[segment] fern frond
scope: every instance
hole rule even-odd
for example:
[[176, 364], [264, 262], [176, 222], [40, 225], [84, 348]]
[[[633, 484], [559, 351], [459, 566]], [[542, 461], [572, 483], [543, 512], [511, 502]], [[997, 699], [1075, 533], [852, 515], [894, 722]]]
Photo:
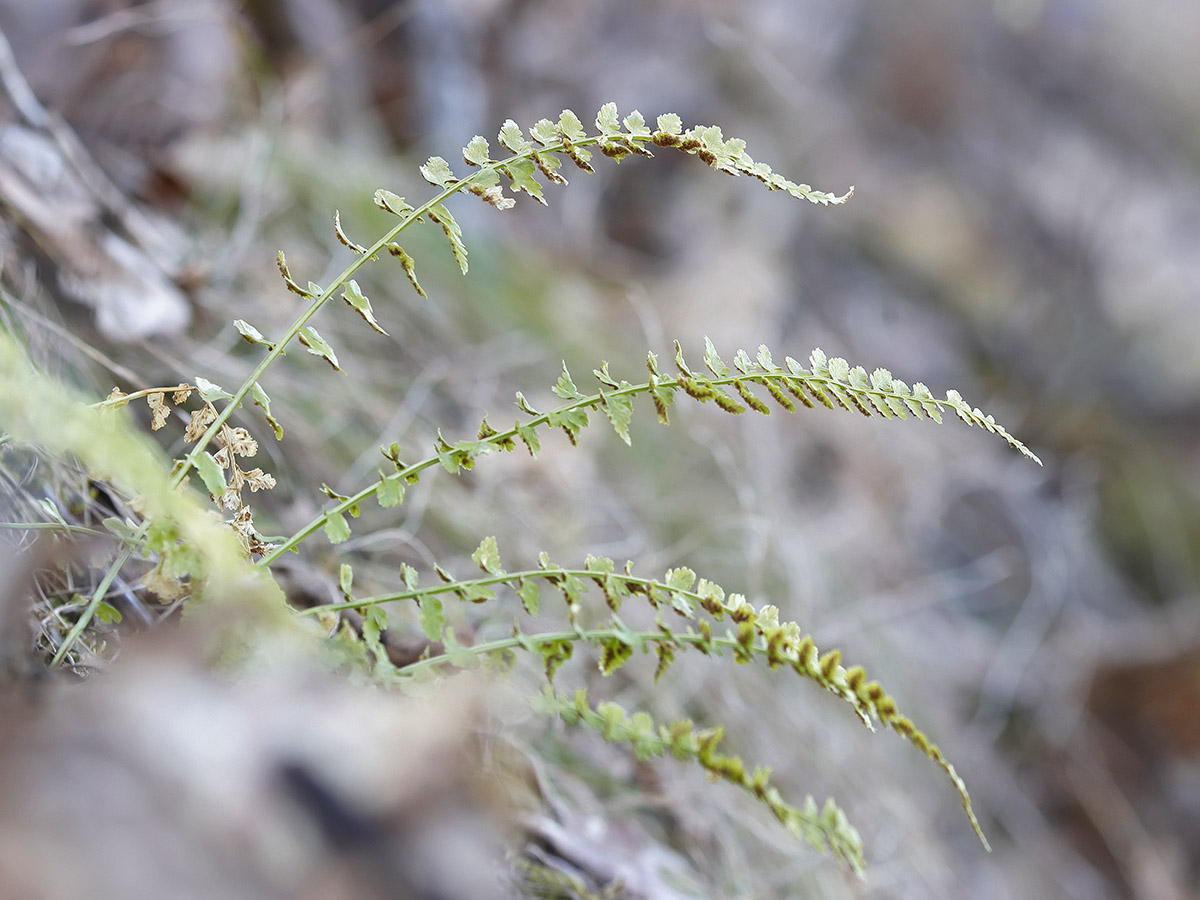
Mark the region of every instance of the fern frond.
[[935, 398], [926, 386], [918, 382], [911, 388], [881, 368], [869, 377], [861, 366], [852, 367], [842, 358], [828, 359], [820, 349], [812, 351], [809, 370], [788, 356], [785, 369], [774, 364], [768, 348], [760, 346], [754, 361], [742, 350], [735, 357], [736, 373], [718, 355], [711, 341], [706, 338], [705, 364], [712, 376], [690, 370], [676, 341], [677, 376], [660, 373], [655, 353], [647, 356], [650, 380], [636, 384], [612, 378], [606, 362], [593, 372], [601, 388], [590, 396], [580, 392], [565, 364], [552, 392], [568, 402], [547, 412], [540, 412], [519, 392], [516, 406], [529, 417], [500, 432], [484, 424], [476, 438], [449, 443], [438, 431], [434, 454], [407, 466], [398, 460], [399, 448], [383, 451], [398, 469], [330, 508], [261, 558], [261, 564], [268, 564], [321, 528], [339, 541], [349, 536], [343, 515], [374, 495], [384, 508], [401, 504], [405, 485], [417, 481], [422, 471], [439, 464], [452, 474], [473, 468], [478, 457], [498, 450], [510, 453], [519, 441], [535, 456], [540, 450], [539, 428], [561, 428], [574, 445], [582, 432], [590, 423], [589, 412], [599, 410], [626, 444], [631, 442], [629, 427], [634, 396], [650, 395], [658, 420], [666, 424], [675, 393], [679, 391], [702, 403], [710, 400], [727, 412], [740, 415], [748, 406], [765, 415], [771, 408], [748, 387], [757, 384], [786, 411], [796, 411], [785, 391], [812, 408], [814, 399], [831, 409], [839, 407], [869, 416], [929, 418], [940, 424], [943, 409], [951, 410], [963, 421], [1002, 437], [1013, 448], [1040, 465], [1041, 460], [990, 416], [968, 405], [957, 391], [949, 390], [945, 399]]
[[[425, 180], [442, 191], [434, 200], [416, 209], [397, 196], [385, 191], [376, 192], [376, 204], [403, 219], [382, 242], [367, 248], [349, 240], [336, 222], [338, 239], [364, 259], [371, 258], [409, 224], [427, 219], [442, 225], [462, 272], [467, 273], [467, 252], [459, 228], [442, 203], [453, 193], [466, 190], [501, 211], [515, 205], [515, 195], [523, 193], [544, 206], [547, 202], [539, 176], [552, 185], [565, 185], [562, 156], [584, 171], [592, 172], [590, 145], [618, 162], [628, 155], [653, 156], [649, 146], [677, 149], [696, 156], [715, 169], [733, 175], [750, 175], [774, 190], [782, 190], [798, 198], [825, 205], [843, 203], [853, 194], [853, 187], [841, 195], [815, 190], [808, 185], [792, 182], [747, 155], [745, 140], [725, 137], [717, 126], [696, 126], [685, 131], [678, 116], [670, 114], [657, 117], [658, 129], [652, 132], [638, 110], [621, 119], [614, 103], [607, 103], [595, 115], [596, 133], [589, 134], [576, 113], [564, 109], [557, 123], [544, 118], [529, 128], [529, 139], [512, 119], [505, 121], [497, 136], [498, 143], [512, 155], [493, 157], [489, 140], [477, 134], [462, 149], [462, 160], [475, 171], [463, 178], [456, 175], [447, 159], [433, 155], [419, 169]], [[506, 196], [505, 185], [513, 196]]]
[[[657, 653], [656, 680], [667, 671], [679, 650], [692, 649], [717, 657], [727, 650], [739, 664], [761, 659], [772, 669], [788, 668], [850, 704], [862, 722], [873, 731], [876, 720], [903, 737], [943, 770], [958, 792], [965, 811], [978, 838], [987, 846], [963, 781], [941, 751], [913, 722], [899, 712], [896, 702], [877, 681], [869, 680], [863, 667], [844, 668], [839, 649], [820, 654], [813, 639], [796, 622], [780, 621], [778, 608], [769, 605], [756, 609], [741, 594], [730, 593], [686, 568], [673, 568], [657, 579], [634, 575], [632, 561], [619, 570], [611, 559], [589, 556], [581, 570], [556, 566], [542, 553], [537, 569], [506, 572], [501, 565], [495, 537], [487, 537], [471, 557], [486, 574], [482, 578], [458, 579], [438, 568], [442, 583], [420, 587], [412, 569], [405, 570], [406, 590], [307, 609], [307, 616], [351, 608], [364, 611], [384, 603], [415, 601], [423, 630], [430, 642], [446, 641], [442, 596], [453, 593], [460, 601], [477, 603], [495, 599], [494, 587], [506, 584], [516, 592], [530, 617], [540, 614], [538, 580], [551, 584], [563, 598], [571, 631], [530, 634], [515, 625], [512, 637], [483, 642], [472, 647], [456, 647], [457, 655], [434, 654], [398, 670], [397, 676], [425, 675], [451, 668], [477, 666], [519, 649], [541, 658], [549, 683], [578, 642], [597, 649], [599, 670], [607, 676], [631, 658], [634, 652]], [[635, 632], [616, 615], [624, 603], [637, 596], [659, 613], [654, 631]], [[584, 630], [577, 620], [589, 586], [600, 589], [612, 614], [606, 625]], [[663, 614], [671, 614], [688, 622], [685, 631], [672, 628]], [[714, 624], [730, 623], [724, 635], [714, 634]]]
[[597, 731], [607, 742], [628, 744], [640, 761], [670, 755], [680, 760], [697, 762], [713, 779], [720, 779], [742, 788], [764, 804], [791, 833], [806, 840], [820, 852], [829, 852], [861, 877], [865, 867], [861, 837], [831, 797], [819, 810], [813, 797], [809, 794], [800, 808], [789, 804], [770, 782], [770, 769], [760, 766], [750, 770], [739, 756], [719, 753], [718, 748], [725, 731], [720, 727], [697, 730], [690, 720], [678, 720], [668, 725], [656, 725], [649, 713], [640, 710], [631, 716], [617, 703], [602, 702], [592, 707], [585, 689], [580, 688], [571, 696], [559, 693], [549, 684], [534, 701], [534, 709], [544, 715], [557, 716], [570, 725], [582, 725]]

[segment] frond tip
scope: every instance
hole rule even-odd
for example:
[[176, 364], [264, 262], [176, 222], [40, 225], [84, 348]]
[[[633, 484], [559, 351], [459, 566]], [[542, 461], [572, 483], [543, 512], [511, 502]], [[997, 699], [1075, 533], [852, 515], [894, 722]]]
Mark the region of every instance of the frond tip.
[[[867, 417], [879, 415], [885, 418], [928, 418], [940, 424], [943, 410], [950, 410], [966, 423], [1002, 437], [1010, 446], [1041, 466], [1041, 460], [1021, 442], [995, 421], [994, 417], [968, 404], [957, 390], [948, 390], [945, 399], [937, 399], [926, 385], [917, 381], [911, 387], [885, 369], [877, 368], [870, 374], [861, 366], [852, 366], [842, 357], [829, 358], [819, 347], [811, 352], [807, 369], [790, 356], [785, 359], [785, 368], [775, 364], [768, 348], [760, 346], [754, 359], [740, 349], [735, 356], [732, 369], [719, 356], [711, 340], [706, 337], [704, 362], [712, 377], [691, 370], [684, 360], [681, 346], [676, 342], [676, 365], [679, 371], [675, 383], [692, 397], [703, 402], [711, 399], [725, 411], [743, 413], [747, 406], [763, 414], [769, 414], [770, 407], [748, 389], [747, 383], [761, 385], [774, 401], [789, 411], [796, 408], [788, 393], [809, 408], [819, 404], [831, 409], [838, 408], [856, 411]], [[724, 390], [730, 385], [739, 396], [741, 403]]]

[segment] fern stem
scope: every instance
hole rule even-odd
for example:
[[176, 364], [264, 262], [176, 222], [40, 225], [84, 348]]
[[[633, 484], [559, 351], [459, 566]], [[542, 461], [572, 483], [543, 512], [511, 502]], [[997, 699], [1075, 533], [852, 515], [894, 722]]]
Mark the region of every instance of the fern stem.
[[168, 394], [183, 390], [194, 390], [193, 386], [184, 383], [173, 386], [148, 388], [109, 398], [88, 405], [92, 408], [102, 408], [112, 406], [124, 406], [133, 400], [157, 394]]
[[94, 537], [111, 537], [110, 533], [84, 526], [80, 526], [57, 522], [0, 522], [0, 528], [4, 529], [28, 531], [36, 531], [40, 530], [83, 535]]
[[680, 595], [701, 604], [706, 597], [700, 593], [671, 586], [660, 580], [632, 575], [622, 572], [607, 572], [591, 569], [575, 569], [553, 566], [549, 567], [495, 574], [473, 579], [434, 584], [427, 587], [311, 607], [297, 611], [297, 615], [315, 615], [328, 611], [337, 611], [406, 600], [419, 600], [425, 597], [456, 592], [465, 588], [482, 587], [517, 582], [524, 579], [561, 579], [573, 577], [588, 581], [606, 576], [630, 585], [636, 585], [645, 591], [653, 589]]
[[[382, 482], [375, 482], [323, 512], [279, 545], [260, 558], [258, 565], [266, 566], [296, 546], [307, 537], [321, 529], [331, 516], [341, 515], [376, 494]], [[527, 420], [522, 425], [535, 428], [547, 425], [552, 417], [576, 409], [593, 409], [602, 402], [603, 396], [598, 393], [577, 400]], [[407, 479], [439, 463], [440, 456], [435, 454], [403, 468], [388, 478]], [[497, 447], [515, 440], [519, 433], [518, 426], [503, 431], [499, 431], [481, 440], [482, 443]], [[609, 391], [608, 396], [619, 395], [635, 395], [651, 389], [649, 382]]]
[[[275, 546], [257, 561], [257, 565], [264, 567], [268, 566], [283, 554], [295, 549], [302, 541], [321, 529], [331, 516], [336, 516], [344, 513], [376, 494], [381, 482], [376, 482], [339, 502], [316, 517], [281, 543]], [[438, 456], [432, 456], [406, 467], [390, 477], [403, 479], [415, 475], [438, 463]]]

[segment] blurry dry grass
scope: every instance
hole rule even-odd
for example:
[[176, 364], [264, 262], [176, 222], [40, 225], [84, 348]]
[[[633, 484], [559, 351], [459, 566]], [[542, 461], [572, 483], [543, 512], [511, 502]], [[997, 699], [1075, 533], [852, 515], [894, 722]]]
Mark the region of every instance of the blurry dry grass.
[[[1195, 82], [1196, 14], [1187, 0], [1141, 5], [919, 1], [901, 11], [866, 3], [783, 2], [558, 5], [511, 0], [341, 4], [291, 0], [270, 20], [266, 4], [210, 5], [230, 56], [214, 82], [226, 108], [139, 149], [125, 189], [162, 204], [161, 186], [178, 185], [189, 199], [180, 214], [209, 279], [194, 292], [195, 323], [186, 337], [124, 347], [86, 338], [145, 385], [201, 375], [231, 386], [249, 372], [251, 356], [228, 322], [244, 317], [269, 334], [295, 310], [270, 262], [283, 246], [294, 271], [320, 282], [345, 259], [329, 224], [335, 207], [354, 234], [380, 227], [368, 199], [376, 186], [420, 196], [414, 162], [497, 126], [605, 101], [723, 124], [781, 171], [831, 189], [858, 185], [847, 208], [814, 211], [660, 158], [580, 177], [544, 211], [523, 203], [500, 223], [491, 210], [462, 206], [473, 274], [462, 281], [440, 243], [410, 246], [431, 302], [415, 296], [397, 270], [377, 266], [363, 285], [391, 339], [376, 338], [344, 309], [319, 324], [349, 370], [343, 378], [294, 355], [265, 381], [289, 434], [283, 443], [258, 435], [281, 486], [262, 506], [260, 530], [286, 533], [311, 518], [322, 500], [308, 485], [346, 489], [372, 476], [380, 442], [427, 448], [437, 426], [454, 435], [553, 382], [561, 358], [583, 371], [608, 358], [616, 374], [678, 337], [689, 348], [710, 333], [724, 352], [764, 342], [801, 357], [816, 345], [943, 388], [952, 384], [1001, 417], [1051, 464], [1038, 473], [971, 432], [814, 414], [740, 421], [682, 409], [668, 433], [638, 418], [630, 451], [596, 430], [575, 450], [552, 438], [539, 460], [487, 459], [470, 477], [430, 479], [392, 519], [357, 528], [352, 541], [306, 559], [305, 590], [328, 592], [340, 554], [352, 554], [359, 582], [390, 587], [399, 562], [453, 564], [485, 534], [500, 533], [506, 558], [629, 556], [648, 569], [683, 564], [771, 603], [878, 676], [960, 765], [997, 850], [984, 857], [959, 819], [956, 800], [920, 758], [887, 735], [871, 737], [792, 683], [703, 665], [680, 669], [650, 697], [633, 681], [607, 686], [630, 705], [729, 722], [739, 749], [774, 766], [784, 788], [836, 796], [863, 832], [872, 869], [867, 884], [850, 883], [734, 798], [662, 763], [648, 773], [584, 743], [563, 766], [564, 736], [538, 744], [569, 802], [546, 817], [581, 835], [645, 827], [725, 896], [1187, 898], [1200, 878], [1200, 827], [1193, 810], [1200, 759], [1189, 739], [1198, 628], [1197, 371], [1197, 97], [1174, 86]], [[53, 348], [60, 339], [35, 317], [62, 315], [28, 287], [10, 302], [32, 343]], [[95, 110], [76, 124], [85, 138], [119, 144]], [[604, 763], [633, 785], [585, 783]], [[124, 28], [121, 40], [157, 40], [154, 28]], [[113, 377], [89, 372], [99, 397]], [[11, 37], [16, 3], [0, 4]], [[113, 63], [132, 80], [137, 60]], [[544, 853], [568, 852], [543, 835]]]

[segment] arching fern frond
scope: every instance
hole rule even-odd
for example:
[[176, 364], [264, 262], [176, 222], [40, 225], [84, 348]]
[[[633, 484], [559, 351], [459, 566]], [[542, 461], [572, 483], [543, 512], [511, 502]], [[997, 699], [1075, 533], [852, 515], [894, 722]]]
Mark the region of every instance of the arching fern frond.
[[[618, 162], [629, 155], [654, 156], [651, 146], [674, 149], [696, 156], [716, 170], [732, 175], [748, 175], [766, 184], [769, 189], [784, 191], [797, 198], [824, 205], [844, 203], [853, 194], [853, 187], [840, 196], [789, 180], [746, 154], [746, 142], [739, 138], [726, 139], [718, 126], [697, 126], [684, 130], [681, 119], [675, 113], [658, 116], [656, 130], [651, 131], [641, 113], [636, 110], [621, 120], [614, 103], [605, 104], [596, 115], [596, 132], [589, 134], [577, 114], [564, 109], [557, 122], [542, 118], [529, 129], [529, 139], [514, 120], [506, 120], [496, 138], [507, 154], [493, 157], [491, 143], [478, 134], [462, 148], [462, 161], [477, 171], [459, 177], [445, 158], [434, 155], [418, 168], [424, 180], [442, 191], [432, 200], [417, 208], [386, 189], [375, 192], [376, 206], [400, 218], [402, 222], [372, 246], [361, 245], [348, 236], [338, 216], [334, 224], [338, 240], [365, 261], [386, 248], [403, 260], [408, 256], [394, 240], [408, 225], [429, 221], [441, 226], [462, 273], [469, 271], [467, 251], [460, 227], [443, 202], [459, 190], [474, 194], [499, 211], [514, 207], [517, 195], [522, 193], [543, 205], [547, 203], [541, 178], [552, 185], [565, 186], [569, 182], [561, 173], [564, 158], [584, 172], [593, 172], [591, 146]], [[411, 265], [404, 267], [418, 292], [424, 294], [413, 278]], [[286, 274], [291, 289], [306, 293]]]
[[[634, 575], [632, 561], [618, 569], [610, 558], [589, 556], [581, 569], [555, 566], [543, 552], [537, 569], [508, 572], [501, 565], [496, 538], [487, 537], [471, 557], [485, 573], [483, 577], [459, 580], [438, 566], [439, 582], [421, 588], [417, 572], [407, 565], [402, 569], [406, 590], [331, 604], [306, 610], [306, 614], [319, 615], [344, 609], [358, 609], [369, 622], [385, 603], [414, 602], [421, 628], [430, 643], [426, 656], [391, 673], [396, 678], [424, 677], [454, 668], [507, 668], [518, 651], [541, 659], [549, 685], [578, 643], [595, 648], [599, 671], [608, 676], [638, 652], [657, 655], [656, 682], [669, 668], [680, 651], [691, 650], [718, 657], [728, 652], [737, 663], [764, 662], [772, 669], [789, 669], [849, 703], [868, 729], [877, 721], [902, 736], [943, 770], [957, 791], [974, 832], [987, 847], [964, 782], [939, 748], [908, 718], [900, 713], [893, 697], [860, 666], [844, 667], [839, 649], [820, 653], [812, 637], [793, 621], [780, 621], [778, 608], [769, 605], [756, 609], [742, 594], [730, 593], [686, 568], [669, 569], [660, 579]], [[511, 637], [482, 642], [470, 647], [460, 645], [447, 624], [443, 598], [453, 596], [465, 603], [483, 603], [496, 600], [495, 587], [505, 584], [515, 592], [525, 613], [533, 619], [543, 614], [538, 583], [548, 583], [562, 599], [571, 630], [536, 633], [515, 624]], [[657, 613], [654, 631], [635, 631], [618, 616], [623, 605], [635, 597], [646, 603]], [[598, 588], [610, 613], [608, 623], [584, 629], [579, 620], [585, 596]], [[670, 616], [684, 621], [684, 628], [672, 627]]]
[[357, 516], [360, 505], [374, 495], [383, 508], [402, 504], [407, 486], [416, 482], [424, 470], [439, 465], [452, 474], [473, 469], [478, 457], [497, 451], [512, 452], [520, 441], [534, 457], [541, 449], [540, 429], [560, 428], [574, 445], [590, 422], [589, 412], [600, 411], [626, 445], [632, 442], [629, 428], [635, 396], [649, 396], [660, 422], [669, 424], [668, 409], [680, 393], [700, 402], [712, 401], [727, 413], [740, 414], [750, 408], [767, 415], [771, 407], [751, 389], [759, 386], [780, 408], [795, 412], [797, 404], [854, 410], [868, 417], [877, 415], [887, 418], [927, 418], [941, 424], [943, 411], [951, 411], [966, 423], [997, 435], [1025, 456], [1040, 464], [1040, 459], [989, 415], [969, 405], [956, 390], [948, 390], [945, 399], [936, 398], [920, 381], [911, 387], [882, 368], [868, 376], [865, 369], [814, 349], [808, 370], [787, 356], [784, 369], [774, 364], [768, 348], [760, 346], [753, 361], [742, 349], [735, 354], [733, 369], [723, 361], [707, 337], [704, 363], [710, 374], [693, 370], [686, 362], [678, 341], [675, 345], [676, 376], [661, 373], [655, 353], [647, 356], [648, 380], [637, 384], [612, 377], [606, 362], [592, 372], [600, 388], [590, 395], [580, 392], [565, 364], [552, 392], [567, 402], [547, 412], [538, 411], [522, 393], [515, 395], [518, 408], [528, 417], [501, 431], [493, 428], [485, 417], [475, 438], [449, 442], [439, 430], [433, 454], [410, 464], [402, 461], [398, 442], [382, 450], [397, 470], [338, 502], [260, 559], [267, 565], [311, 534], [323, 528], [334, 544], [350, 536], [346, 514]]
[[[732, 369], [719, 356], [711, 340], [706, 337], [704, 363], [713, 377], [692, 371], [687, 365], [677, 341], [675, 362], [680, 374], [675, 382], [692, 396], [702, 401], [712, 400], [724, 410], [735, 413], [744, 413], [746, 406], [766, 415], [771, 408], [747, 388], [748, 383], [762, 385], [774, 401], [790, 412], [796, 408], [788, 394], [810, 408], [818, 402], [830, 409], [855, 410], [868, 417], [878, 415], [887, 418], [928, 418], [940, 424], [943, 410], [951, 411], [966, 423], [1002, 437], [1010, 446], [1040, 465], [1041, 460], [990, 416], [969, 405], [957, 390], [948, 390], [945, 399], [937, 399], [921, 381], [909, 386], [886, 369], [877, 368], [869, 375], [864, 367], [851, 365], [841, 357], [828, 358], [819, 347], [811, 353], [807, 369], [790, 356], [785, 359], [785, 369], [775, 365], [768, 348], [760, 346], [754, 359], [741, 349], [735, 355]], [[727, 392], [731, 385], [745, 406]], [[658, 374], [653, 359], [650, 372]]]
[[750, 770], [739, 756], [720, 753], [718, 747], [726, 731], [720, 726], [697, 730], [693, 722], [684, 718], [667, 725], [657, 725], [648, 713], [640, 710], [631, 716], [618, 704], [604, 701], [592, 707], [585, 689], [577, 689], [572, 696], [558, 692], [548, 684], [541, 695], [534, 700], [534, 708], [543, 714], [557, 716], [569, 725], [581, 725], [597, 731], [610, 743], [628, 743], [639, 760], [670, 755], [682, 761], [695, 761], [714, 779], [720, 779], [744, 789], [765, 805], [792, 834], [806, 840], [820, 852], [833, 852], [835, 857], [861, 877], [865, 867], [861, 837], [831, 797], [820, 808], [810, 794], [799, 807], [786, 802], [776, 787], [770, 783], [771, 770], [760, 765]]

